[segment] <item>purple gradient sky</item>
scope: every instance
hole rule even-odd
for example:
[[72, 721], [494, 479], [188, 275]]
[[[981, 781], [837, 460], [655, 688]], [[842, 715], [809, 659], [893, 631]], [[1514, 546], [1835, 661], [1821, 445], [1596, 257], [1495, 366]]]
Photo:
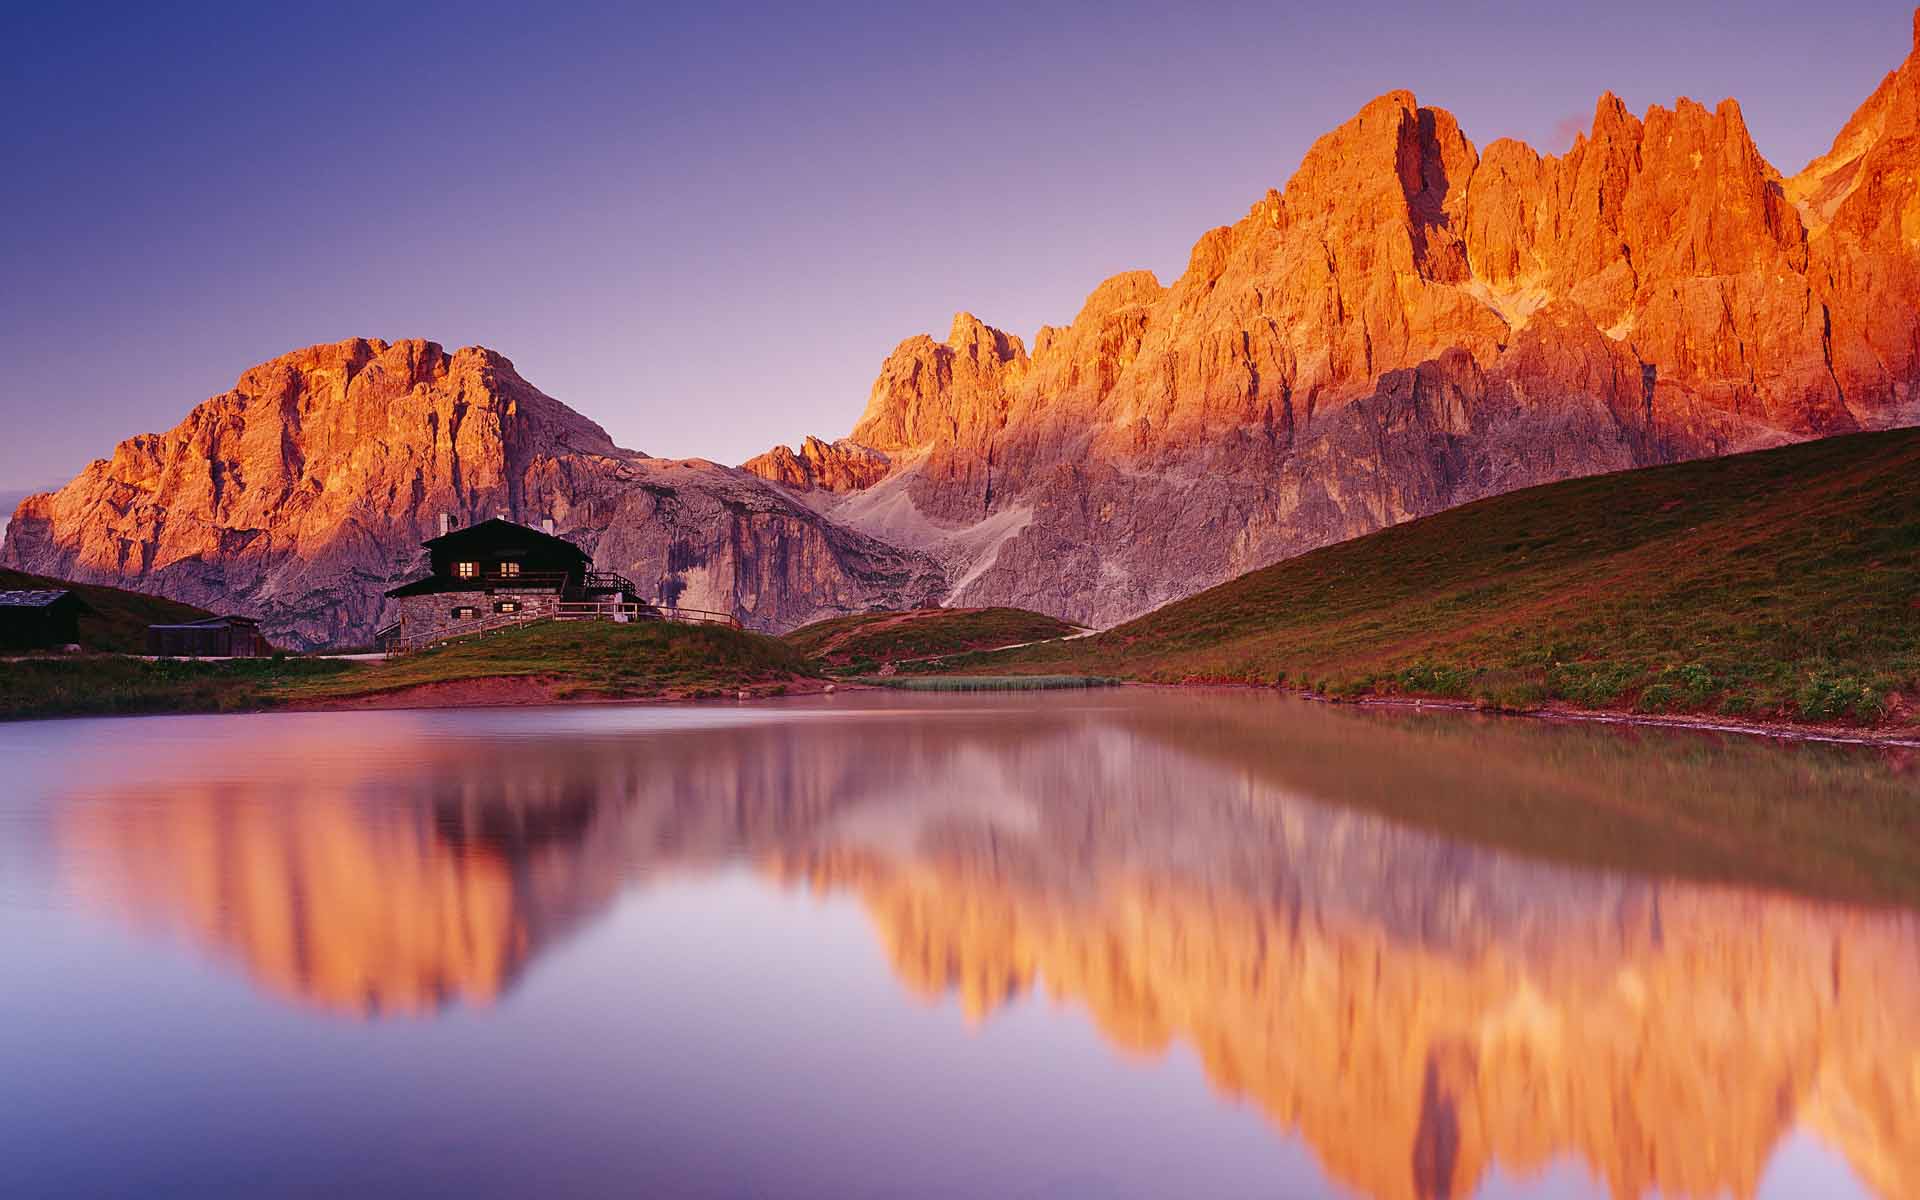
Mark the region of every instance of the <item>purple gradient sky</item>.
[[317, 17], [256, 3], [169, 9], [12, 5], [0, 20], [6, 180], [0, 191], [0, 336], [9, 370], [0, 399], [0, 490], [62, 481], [126, 435], [169, 427], [253, 363], [304, 345], [358, 335], [494, 346], [537, 385], [649, 453], [737, 462], [777, 441], [848, 432], [883, 357], [901, 337], [944, 330], [959, 307], [1020, 334], [1069, 319], [1098, 280], [1129, 267], [1177, 275], [1194, 240], [1288, 178], [1311, 141], [1375, 95], [1399, 86], [1454, 112], [1477, 144], [1510, 135], [1559, 151], [1609, 87], [1637, 111], [1680, 95], [1739, 98], [1762, 152], [1788, 173], [1825, 148], [1850, 112], [1909, 50], [1911, 7], [1903, 0], [1838, 3], [1457, 4], [1169, 4], [1069, 4], [561, 6], [338, 6]]

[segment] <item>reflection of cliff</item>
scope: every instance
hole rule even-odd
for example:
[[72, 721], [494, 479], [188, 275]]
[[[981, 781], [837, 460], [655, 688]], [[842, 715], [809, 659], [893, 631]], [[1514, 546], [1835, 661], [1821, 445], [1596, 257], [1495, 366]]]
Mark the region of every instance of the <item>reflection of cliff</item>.
[[452, 1001], [486, 1004], [506, 990], [535, 954], [604, 908], [625, 882], [652, 869], [702, 868], [814, 823], [829, 801], [807, 785], [831, 780], [815, 767], [849, 762], [845, 735], [796, 764], [794, 731], [760, 737], [758, 753], [736, 755], [730, 733], [712, 730], [638, 743], [591, 738], [538, 744], [422, 738], [390, 719], [356, 728], [344, 744], [326, 735], [220, 750], [232, 758], [219, 764], [173, 746], [96, 765], [63, 812], [62, 840], [70, 885], [85, 897], [140, 924], [170, 929], [237, 961], [274, 993], [332, 1010], [370, 1015], [433, 1013]]
[[353, 807], [296, 795], [277, 805], [211, 790], [198, 793], [174, 793], [103, 816], [99, 809], [80, 809], [69, 829], [79, 889], [140, 919], [177, 926], [197, 940], [238, 956], [257, 979], [282, 995], [348, 1011], [429, 1011], [454, 998], [483, 1002], [497, 996], [526, 957], [529, 938], [508, 865], [488, 856], [454, 854], [437, 845], [431, 829], [409, 818], [386, 820]]
[[[1012, 997], [1043, 989], [1086, 1011], [1115, 1046], [1153, 1053], [1176, 1041], [1193, 1046], [1215, 1083], [1305, 1137], [1335, 1174], [1373, 1197], [1467, 1196], [1495, 1162], [1519, 1173], [1577, 1155], [1619, 1196], [1749, 1194], [1786, 1131], [1811, 1127], [1884, 1196], [1920, 1195], [1920, 920], [1911, 911], [1810, 901], [1756, 884], [1844, 896], [1907, 895], [1911, 763], [1814, 747], [1789, 754], [1756, 743], [1507, 722], [1400, 720], [1252, 698], [1148, 695], [961, 704], [880, 697], [794, 705], [768, 717], [722, 710], [595, 734], [589, 721], [532, 737], [503, 718], [318, 717], [218, 768], [129, 747], [125, 774], [101, 765], [61, 810], [69, 875], [88, 895], [235, 957], [274, 992], [350, 1012], [419, 1012], [497, 997], [536, 956], [638, 880], [752, 860], [776, 877], [858, 894], [871, 913], [896, 971], [915, 991], [959, 995], [970, 1018], [986, 1019]], [[1764, 811], [1765, 827], [1707, 823], [1704, 814]], [[1806, 844], [1806, 869], [1781, 855], [1781, 829]]]
[[[777, 863], [775, 870], [860, 895], [902, 980], [924, 995], [955, 993], [975, 1020], [1023, 992], [1037, 989], [1084, 1008], [1116, 1046], [1151, 1053], [1177, 1040], [1190, 1044], [1221, 1091], [1250, 1099], [1283, 1128], [1299, 1130], [1334, 1175], [1373, 1197], [1469, 1196], [1494, 1160], [1521, 1174], [1574, 1152], [1620, 1197], [1751, 1195], [1780, 1137], [1804, 1122], [1843, 1151], [1864, 1180], [1888, 1197], [1920, 1194], [1920, 930], [1911, 919], [1871, 917], [1731, 891], [1657, 888], [1635, 905], [1603, 904], [1530, 950], [1494, 942], [1469, 954], [1432, 948], [1353, 915], [1132, 874], [1107, 881], [1097, 896], [1075, 899], [998, 880], [992, 857], [944, 854], [910, 863], [848, 850]], [[1353, 846], [1346, 853], [1364, 858], [1380, 847]]]

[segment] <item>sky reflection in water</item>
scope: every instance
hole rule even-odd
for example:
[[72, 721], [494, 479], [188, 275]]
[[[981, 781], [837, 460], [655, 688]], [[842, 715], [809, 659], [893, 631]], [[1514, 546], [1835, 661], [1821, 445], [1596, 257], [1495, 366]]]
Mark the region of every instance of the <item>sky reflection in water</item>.
[[302, 715], [61, 722], [0, 728], [12, 792], [0, 802], [0, 946], [13, 966], [0, 993], [0, 1194], [548, 1192], [716, 1196], [1249, 1196], [1920, 1195], [1920, 940], [1908, 854], [1916, 766], [1904, 754], [1435, 715], [1360, 713], [1242, 692], [966, 699], [853, 696], [769, 706]]

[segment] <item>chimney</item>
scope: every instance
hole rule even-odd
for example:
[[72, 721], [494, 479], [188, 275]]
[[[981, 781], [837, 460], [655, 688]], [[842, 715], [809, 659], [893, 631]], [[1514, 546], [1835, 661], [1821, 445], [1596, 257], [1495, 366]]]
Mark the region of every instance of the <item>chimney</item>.
[[439, 515], [439, 535], [444, 536], [450, 531], [451, 517], [449, 513], [443, 511]]
[[541, 528], [544, 533], [550, 536], [554, 535], [554, 520], [550, 517], [542, 518]]

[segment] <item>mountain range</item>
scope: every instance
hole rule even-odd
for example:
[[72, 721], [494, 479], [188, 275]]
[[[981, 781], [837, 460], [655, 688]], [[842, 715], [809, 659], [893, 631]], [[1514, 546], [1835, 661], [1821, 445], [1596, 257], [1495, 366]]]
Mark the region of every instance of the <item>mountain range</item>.
[[1709, 108], [1686, 99], [1636, 115], [1609, 93], [1565, 155], [1543, 155], [1512, 139], [1475, 147], [1448, 112], [1392, 91], [1317, 141], [1284, 189], [1269, 191], [1238, 222], [1202, 234], [1178, 280], [1129, 271], [1099, 284], [1070, 325], [1041, 328], [1030, 344], [962, 312], [944, 341], [910, 337], [889, 355], [849, 438], [775, 448], [737, 469], [622, 450], [597, 425], [536, 390], [494, 351], [363, 340], [313, 347], [256, 367], [169, 432], [131, 438], [60, 490], [21, 502], [0, 552], [0, 564], [254, 613], [277, 639], [304, 646], [363, 641], [380, 620], [383, 588], [406, 573], [442, 517], [545, 519], [645, 589], [770, 630], [875, 607], [1015, 605], [1106, 626], [1285, 557], [1478, 498], [1547, 481], [1920, 421], [1920, 11], [1913, 52], [1877, 86], [1823, 155], [1789, 178], [1760, 155], [1733, 100]]

